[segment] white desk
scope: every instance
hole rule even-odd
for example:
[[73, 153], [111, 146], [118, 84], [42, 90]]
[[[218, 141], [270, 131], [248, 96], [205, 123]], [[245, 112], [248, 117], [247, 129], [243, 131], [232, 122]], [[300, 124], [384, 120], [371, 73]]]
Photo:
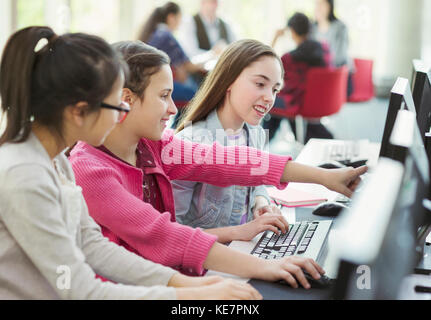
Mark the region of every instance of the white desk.
[[[314, 166], [316, 166], [322, 163], [322, 156], [324, 153], [327, 146], [338, 144], [344, 141], [340, 140], [319, 139], [310, 139], [309, 141], [301, 151], [295, 161], [299, 163]], [[328, 199], [328, 201], [334, 201], [339, 194], [333, 191], [332, 191], [321, 185], [315, 184], [293, 183], [289, 183], [287, 189], [292, 188], [309, 192], [321, 197]], [[377, 165], [380, 149], [380, 143], [371, 143], [364, 139], [361, 143], [362, 154], [369, 160], [366, 164], [370, 167]]]
[[[303, 164], [316, 166], [321, 163], [321, 155], [323, 154], [325, 146], [344, 142], [341, 140], [315, 139], [310, 139], [298, 156], [295, 161]], [[325, 187], [317, 184], [293, 183], [289, 183], [286, 189], [291, 188], [300, 189], [326, 198], [330, 201], [332, 201], [337, 197], [338, 193], [331, 191]], [[369, 160], [367, 164], [370, 168], [377, 164], [379, 155], [380, 147], [380, 143], [371, 143], [367, 141], [360, 146], [365, 149], [360, 153], [368, 155], [365, 157]], [[229, 246], [234, 249], [238, 250], [242, 252], [250, 253], [258, 241], [262, 234], [258, 234], [252, 241], [233, 241]], [[336, 276], [338, 268], [336, 261], [331, 260], [331, 255], [328, 253], [328, 258], [322, 266], [325, 270], [327, 275], [332, 278]], [[282, 212], [288, 223], [293, 223], [297, 222], [295, 208], [289, 208], [283, 207]], [[246, 281], [250, 280], [245, 278], [240, 278], [236, 276], [213, 271], [209, 271], [206, 275], [221, 275], [225, 277], [233, 278]], [[331, 230], [329, 234], [329, 249], [333, 234], [333, 230]]]

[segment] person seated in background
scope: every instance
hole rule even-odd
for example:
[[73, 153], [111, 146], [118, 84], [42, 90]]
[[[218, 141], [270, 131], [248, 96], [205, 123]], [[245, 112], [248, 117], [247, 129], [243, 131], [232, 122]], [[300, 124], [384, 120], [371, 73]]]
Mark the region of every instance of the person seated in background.
[[312, 25], [311, 34], [311, 38], [320, 42], [328, 44], [332, 57], [333, 55], [333, 62], [335, 67], [347, 66], [349, 70], [348, 84], [347, 89], [347, 98], [353, 93], [353, 81], [352, 76], [355, 71], [354, 63], [348, 53], [349, 45], [348, 29], [346, 25], [339, 19], [335, 16], [334, 9], [334, 0], [316, 0], [315, 15], [316, 22]]
[[227, 45], [235, 41], [236, 37], [231, 28], [225, 21], [217, 16], [217, 12], [219, 1], [217, 0], [201, 0], [199, 12], [194, 16], [184, 20], [184, 21], [180, 27], [180, 41], [185, 51], [192, 60], [195, 60], [205, 62], [212, 59], [216, 59], [220, 55]]
[[[290, 32], [291, 36], [297, 47], [293, 50], [283, 55], [282, 59], [284, 70], [284, 85], [275, 104], [275, 107], [286, 108], [302, 105], [304, 97], [307, 71], [311, 68], [316, 67], [325, 67], [331, 65], [331, 57], [329, 49], [326, 45], [310, 39], [310, 33], [311, 25], [307, 16], [302, 13], [296, 13], [288, 20], [287, 27]], [[305, 142], [312, 138], [319, 138], [332, 139], [333, 136], [320, 122], [316, 123], [308, 122], [306, 130], [306, 137]], [[269, 130], [271, 141], [280, 124], [282, 118], [273, 117], [267, 121], [263, 121], [263, 127]], [[282, 29], [277, 31], [272, 44], [274, 46], [279, 38], [285, 33], [286, 29]], [[295, 121], [292, 119], [288, 119], [294, 134], [295, 132]]]
[[190, 77], [194, 73], [202, 73], [206, 72], [201, 65], [192, 63], [180, 44], [174, 36], [173, 32], [178, 29], [182, 19], [181, 8], [176, 3], [168, 2], [166, 4], [155, 9], [146, 22], [139, 37], [140, 40], [156, 48], [165, 52], [169, 57], [171, 61], [171, 66], [174, 76], [174, 88], [173, 97], [174, 101], [188, 101], [192, 99], [199, 85]]

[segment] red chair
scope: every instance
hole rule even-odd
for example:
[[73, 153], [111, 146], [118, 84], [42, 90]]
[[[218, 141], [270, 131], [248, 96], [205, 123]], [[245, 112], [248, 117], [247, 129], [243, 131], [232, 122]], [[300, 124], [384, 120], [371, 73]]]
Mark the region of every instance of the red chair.
[[346, 66], [339, 68], [324, 68], [318, 67], [309, 69], [306, 79], [306, 83], [303, 104], [299, 106], [295, 106], [284, 109], [278, 108], [272, 108], [271, 114], [282, 117], [295, 118], [296, 124], [296, 136], [299, 142], [304, 143], [305, 129], [305, 121], [318, 121], [323, 117], [332, 115], [338, 112], [347, 100], [347, 90], [348, 70]]
[[187, 106], [190, 101], [174, 101], [174, 103], [178, 110], [180, 110]]
[[374, 96], [373, 73], [373, 60], [359, 59], [355, 57], [354, 62], [356, 71], [353, 75], [353, 92], [347, 101], [351, 102], [361, 102], [371, 100]]

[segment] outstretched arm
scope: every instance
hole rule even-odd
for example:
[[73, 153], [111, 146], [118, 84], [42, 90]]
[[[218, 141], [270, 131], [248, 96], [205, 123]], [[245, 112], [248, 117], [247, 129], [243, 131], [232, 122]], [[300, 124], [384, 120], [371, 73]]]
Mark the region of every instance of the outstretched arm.
[[321, 184], [329, 189], [340, 193], [346, 196], [351, 197], [354, 191], [359, 184], [361, 180], [360, 176], [367, 172], [368, 168], [366, 165], [355, 169], [350, 167], [349, 168], [335, 169], [324, 169], [301, 164], [290, 160], [286, 165], [280, 182], [289, 182], [312, 183]]

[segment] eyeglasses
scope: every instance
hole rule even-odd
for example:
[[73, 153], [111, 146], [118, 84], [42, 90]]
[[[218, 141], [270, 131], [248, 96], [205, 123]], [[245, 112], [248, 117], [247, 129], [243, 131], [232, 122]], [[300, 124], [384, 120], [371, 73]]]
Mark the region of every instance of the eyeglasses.
[[120, 123], [125, 119], [127, 115], [130, 111], [130, 107], [129, 104], [123, 101], [122, 101], [120, 105], [118, 106], [113, 106], [109, 104], [103, 103], [103, 102], [100, 104], [101, 108], [110, 109], [118, 111], [118, 118], [117, 122]]

